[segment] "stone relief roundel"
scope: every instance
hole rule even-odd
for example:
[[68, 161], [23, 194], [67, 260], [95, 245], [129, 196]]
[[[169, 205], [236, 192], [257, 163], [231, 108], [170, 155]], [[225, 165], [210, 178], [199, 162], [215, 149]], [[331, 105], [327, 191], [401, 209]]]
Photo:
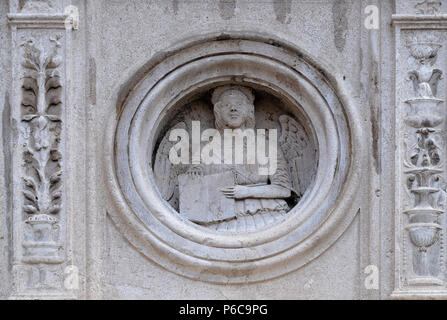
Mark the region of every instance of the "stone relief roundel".
[[[317, 148], [310, 123], [304, 116], [294, 116], [294, 112], [299, 115], [301, 108], [283, 102], [272, 95], [248, 86], [231, 83], [197, 92], [187, 103], [180, 103], [177, 113], [161, 127], [161, 134], [156, 141], [151, 161], [154, 179], [162, 197], [184, 218], [206, 228], [223, 232], [249, 232], [261, 229], [284, 220], [288, 217], [288, 213], [302, 198], [315, 177], [317, 165]], [[269, 159], [268, 154], [270, 149], [276, 158]], [[177, 135], [182, 138], [178, 144], [174, 139]], [[257, 155], [262, 147], [264, 155]], [[194, 162], [194, 154], [200, 155]], [[237, 162], [237, 155], [243, 155]], [[173, 156], [172, 151], [178, 152]]]
[[357, 127], [351, 123], [355, 115], [330, 82], [322, 68], [293, 48], [249, 38], [228, 37], [228, 39], [202, 41], [174, 51], [166, 57], [146, 66], [143, 77], [134, 81], [118, 106], [119, 116], [110, 126], [114, 139], [106, 147], [110, 169], [107, 181], [114, 205], [109, 212], [116, 225], [135, 246], [150, 259], [172, 271], [191, 278], [220, 283], [240, 283], [264, 280], [292, 271], [319, 255], [343, 232], [357, 211], [351, 207], [358, 179], [354, 178], [361, 161], [353, 159], [353, 149], [360, 147], [361, 131], [353, 135]]

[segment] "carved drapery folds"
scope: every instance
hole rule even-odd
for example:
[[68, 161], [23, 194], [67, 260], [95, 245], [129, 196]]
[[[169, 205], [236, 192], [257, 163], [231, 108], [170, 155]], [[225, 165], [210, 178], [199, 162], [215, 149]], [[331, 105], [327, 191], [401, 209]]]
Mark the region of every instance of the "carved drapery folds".
[[430, 26], [440, 21], [426, 17], [394, 15], [394, 21], [396, 28], [396, 152], [396, 247], [396, 279], [394, 297], [399, 298], [427, 296], [445, 296], [445, 235], [446, 227], [445, 220], [446, 193], [445, 172], [445, 147], [445, 103], [443, 74], [445, 70], [445, 48], [442, 44], [445, 40], [444, 29], [433, 30]]

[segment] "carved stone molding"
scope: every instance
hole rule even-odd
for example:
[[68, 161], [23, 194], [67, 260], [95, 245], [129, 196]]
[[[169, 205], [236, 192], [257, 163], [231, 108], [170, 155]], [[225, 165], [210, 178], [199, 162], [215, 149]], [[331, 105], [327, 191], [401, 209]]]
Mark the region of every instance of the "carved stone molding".
[[61, 12], [63, 2], [29, 0], [24, 2], [10, 1], [11, 12], [8, 16], [12, 35], [12, 79], [13, 87], [11, 119], [17, 130], [18, 134], [14, 141], [12, 165], [14, 176], [12, 188], [13, 192], [13, 237], [14, 259], [13, 268], [14, 286], [11, 298], [74, 298], [74, 290], [64, 285], [66, 267], [71, 265], [70, 221], [65, 183], [65, 126], [66, 109], [69, 104], [69, 95], [67, 91], [69, 68], [70, 28], [66, 28], [66, 15]]
[[[235, 34], [224, 41], [204, 40], [173, 51], [169, 58], [151, 64], [142, 78], [132, 79], [137, 87], [128, 86], [130, 94], [122, 93], [126, 100], [118, 102], [118, 116], [113, 114], [106, 134], [104, 158], [108, 172], [106, 183], [110, 196], [108, 212], [122, 233], [148, 258], [174, 272], [190, 278], [217, 283], [244, 283], [270, 279], [297, 269], [321, 254], [344, 232], [358, 211], [353, 202], [358, 195], [355, 185], [360, 181], [358, 174], [364, 160], [364, 139], [357, 115], [341, 84], [342, 80], [327, 76], [330, 72], [319, 73], [326, 68], [299, 50], [277, 42], [274, 46], [259, 37]], [[318, 153], [326, 155], [319, 158], [315, 181], [306, 191], [298, 205], [291, 209], [286, 220], [252, 232], [221, 232], [201, 227], [182, 217], [162, 198], [155, 181], [151, 157], [165, 117], [175, 106], [200, 92], [229, 83], [267, 91], [291, 103], [291, 112], [300, 112], [305, 115], [318, 140]]]
[[[445, 62], [447, 53], [444, 44], [446, 39], [447, 21], [446, 16], [412, 16], [394, 15], [396, 38], [396, 159], [395, 258], [395, 285], [394, 298], [439, 297], [447, 297], [445, 268], [446, 202], [446, 175], [445, 92], [445, 82], [443, 76], [447, 66]], [[431, 11], [423, 14], [431, 14], [436, 13]]]

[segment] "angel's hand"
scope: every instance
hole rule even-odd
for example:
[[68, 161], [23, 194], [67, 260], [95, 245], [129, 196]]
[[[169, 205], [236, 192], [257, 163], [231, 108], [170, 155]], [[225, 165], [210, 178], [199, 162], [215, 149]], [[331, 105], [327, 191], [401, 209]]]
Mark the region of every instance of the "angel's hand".
[[249, 191], [250, 189], [248, 187], [239, 185], [234, 185], [236, 186], [229, 187], [222, 189], [221, 188], [221, 192], [228, 198], [233, 199], [245, 199], [249, 197], [250, 195]]
[[188, 173], [189, 177], [194, 178], [202, 177], [204, 175], [203, 171], [204, 173], [203, 167], [200, 165], [194, 165], [194, 166], [190, 168], [187, 172], [187, 175]]

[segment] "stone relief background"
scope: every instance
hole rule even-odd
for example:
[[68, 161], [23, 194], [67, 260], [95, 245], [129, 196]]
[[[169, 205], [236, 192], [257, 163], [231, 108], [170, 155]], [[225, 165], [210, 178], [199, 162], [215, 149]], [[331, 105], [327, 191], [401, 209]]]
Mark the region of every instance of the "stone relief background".
[[[411, 107], [411, 99], [424, 98], [441, 107], [433, 112], [443, 119], [445, 92], [445, 26], [447, 1], [369, 1], [363, 0], [283, 1], [221, 0], [217, 1], [163, 0], [146, 1], [108, 0], [2, 1], [0, 5], [0, 54], [0, 98], [1, 114], [0, 179], [0, 299], [38, 297], [119, 298], [293, 299], [376, 299], [426, 297], [445, 298], [445, 206], [443, 196], [445, 123], [417, 126], [406, 118]], [[138, 247], [123, 234], [110, 217], [117, 208], [110, 204], [110, 195], [104, 185], [106, 179], [103, 142], [109, 120], [117, 115], [122, 93], [138, 85], [134, 81], [150, 61], [161, 61], [172, 54], [171, 48], [206, 39], [226, 39], [231, 32], [260, 35], [274, 45], [284, 42], [301, 49], [331, 68], [328, 77], [336, 77], [358, 111], [358, 122], [368, 143], [362, 155], [366, 158], [362, 179], [351, 214], [356, 216], [344, 233], [320, 256], [297, 270], [271, 280], [247, 284], [215, 284], [183, 277], [165, 269], [146, 257]], [[420, 144], [417, 154], [427, 149], [431, 164], [427, 165], [412, 154], [405, 160], [420, 170], [429, 167], [442, 177], [436, 181], [437, 197], [435, 202], [426, 204], [440, 219], [431, 221], [412, 221], [430, 223], [429, 230], [438, 230], [436, 242], [410, 235], [412, 229], [406, 229], [408, 215], [402, 211], [418, 209], [419, 203], [412, 198], [419, 172], [409, 173], [404, 170], [400, 151], [405, 142], [408, 147]], [[61, 265], [41, 261], [29, 266], [17, 253], [22, 244], [17, 242], [17, 220], [24, 222], [40, 214], [43, 209], [49, 217], [46, 222], [53, 226], [62, 221]], [[51, 55], [53, 44], [63, 40], [59, 51], [63, 61], [52, 64], [63, 71], [62, 81], [46, 87], [45, 103], [40, 104], [35, 84], [23, 86], [17, 69], [23, 52], [19, 54], [21, 34], [44, 45], [44, 52]], [[416, 35], [423, 42], [429, 39], [426, 28], [441, 44], [436, 62], [425, 70], [406, 44]], [[17, 172], [45, 166], [46, 189], [41, 189], [30, 180], [24, 184]], [[31, 152], [41, 160], [27, 162], [23, 153], [17, 153], [17, 138], [23, 128], [29, 128]], [[40, 26], [50, 24], [54, 29], [39, 29], [19, 14], [62, 15], [57, 28], [54, 21], [42, 21]], [[364, 27], [365, 6], [373, 4], [379, 8], [380, 21], [378, 30], [370, 30]], [[69, 5], [76, 7], [79, 14], [78, 28], [65, 29], [63, 11]], [[426, 264], [417, 262], [425, 253], [434, 266], [427, 272], [437, 280], [422, 284], [409, 281], [413, 274], [427, 276]], [[365, 267], [377, 266], [379, 280], [377, 288], [367, 289]], [[29, 292], [27, 278], [54, 283], [54, 289], [38, 287]], [[426, 147], [431, 128], [438, 131], [434, 143], [440, 152]], [[72, 274], [72, 266], [76, 267], [78, 287], [66, 281]], [[31, 128], [48, 137], [47, 144], [36, 145], [40, 137]], [[434, 78], [427, 75], [435, 69], [444, 74]], [[37, 204], [34, 193], [40, 192], [38, 200], [48, 199], [45, 204]], [[29, 99], [21, 106], [23, 89]], [[59, 96], [59, 85], [68, 90]], [[60, 33], [64, 39], [52, 41]], [[24, 207], [17, 201], [27, 199]], [[40, 111], [33, 119], [34, 108]]]
[[[297, 121], [298, 126], [294, 130], [298, 135], [300, 144], [295, 146], [299, 149], [290, 152], [299, 156], [300, 166], [298, 183], [295, 188], [298, 194], [293, 196], [290, 204], [292, 207], [298, 203], [299, 199], [303, 196], [315, 177], [318, 163], [317, 148], [314, 139], [312, 129], [307, 126], [308, 120], [302, 118], [304, 126], [299, 121], [287, 108], [282, 101], [267, 93], [258, 90], [255, 95], [255, 108], [256, 128], [263, 129], [276, 129], [279, 135], [283, 134], [281, 130], [281, 125], [279, 118], [283, 115], [292, 116], [294, 121]], [[210, 98], [210, 90], [195, 98], [193, 101], [178, 107], [179, 111], [165, 124], [161, 130], [153, 156], [154, 169], [161, 172], [155, 172], [157, 185], [160, 190], [165, 189], [174, 181], [173, 190], [173, 195], [169, 197], [169, 202], [175, 210], [179, 211], [179, 202], [178, 175], [186, 173], [192, 165], [184, 165], [177, 171], [168, 177], [166, 177], [166, 170], [160, 170], [164, 168], [161, 164], [156, 168], [157, 162], [157, 158], [166, 157], [161, 151], [163, 139], [168, 139], [169, 134], [174, 127], [180, 123], [184, 123], [191, 138], [191, 131], [192, 121], [200, 121], [201, 128], [201, 133], [209, 128], [214, 128], [215, 117], [213, 111], [213, 107]], [[290, 142], [285, 152], [293, 148]], [[288, 166], [295, 166], [291, 162]], [[171, 147], [172, 143], [166, 144]], [[279, 149], [283, 147], [278, 144]], [[289, 158], [293, 158], [292, 154]]]

